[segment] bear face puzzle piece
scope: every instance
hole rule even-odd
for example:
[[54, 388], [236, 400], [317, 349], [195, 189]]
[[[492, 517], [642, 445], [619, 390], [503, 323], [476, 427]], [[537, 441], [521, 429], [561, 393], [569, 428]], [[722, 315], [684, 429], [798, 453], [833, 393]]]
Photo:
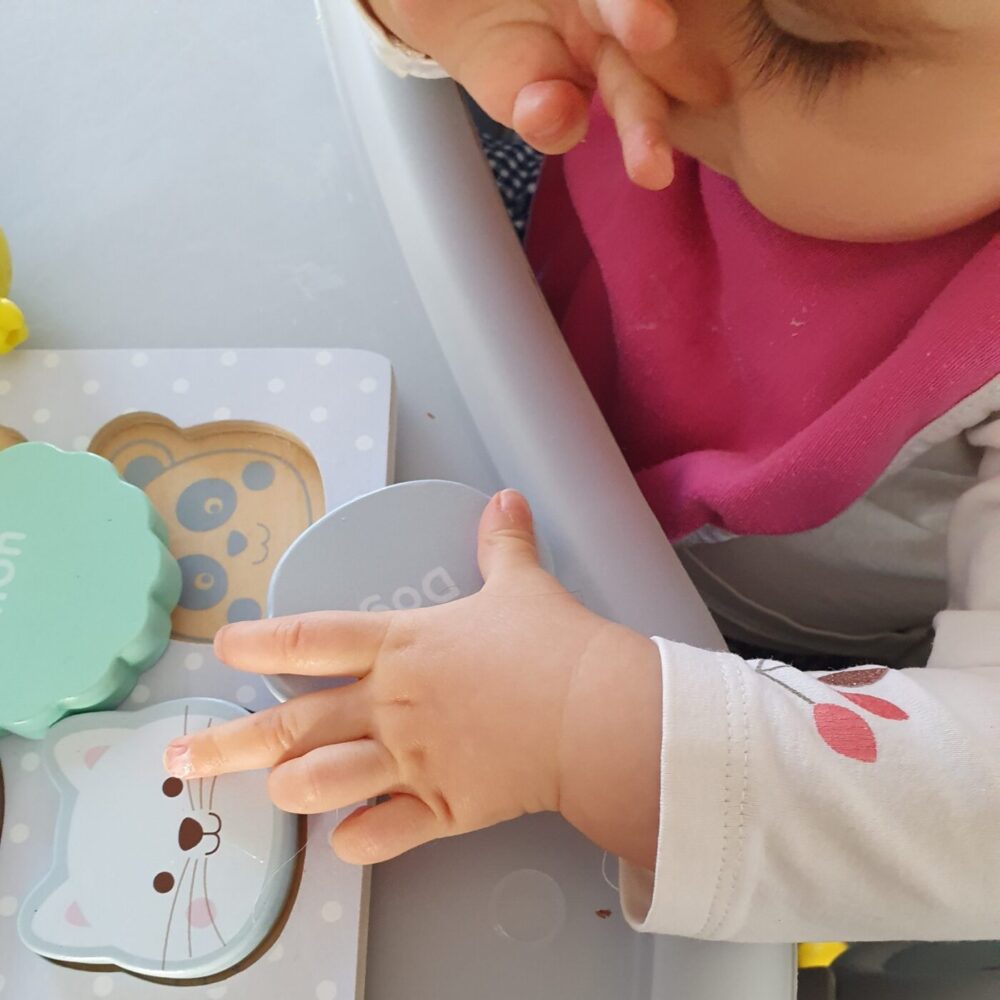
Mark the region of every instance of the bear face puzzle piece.
[[26, 441], [23, 435], [11, 428], [0, 426], [0, 450], [1, 450]]
[[183, 429], [161, 416], [142, 413], [123, 416], [105, 425], [92, 440], [89, 450], [110, 460], [126, 481], [144, 490], [167, 525], [170, 550], [179, 563], [183, 578], [182, 594], [173, 616], [173, 636], [181, 640], [211, 642], [217, 630], [228, 623], [261, 618], [273, 569], [290, 544], [324, 512], [323, 482], [316, 462], [306, 445], [291, 435], [270, 426], [244, 421], [215, 422]]
[[[293, 544], [275, 570], [268, 599], [268, 614], [272, 617], [328, 610], [375, 611], [412, 609], [446, 603], [475, 593], [484, 585], [477, 557], [478, 524], [490, 497], [470, 486], [443, 480], [422, 480], [396, 484], [367, 494], [325, 515]], [[342, 679], [310, 676], [277, 675], [265, 678], [266, 685], [281, 700], [342, 683]], [[538, 545], [540, 563], [551, 572], [552, 556], [540, 537]]]
[[160, 658], [170, 638], [170, 615], [181, 592], [181, 575], [165, 546], [166, 529], [143, 493], [122, 481], [110, 463], [92, 454], [64, 452], [44, 443], [14, 443], [0, 451], [0, 730], [31, 738], [43, 738], [48, 727], [67, 714], [116, 706], [133, 689], [138, 675]]
[[52, 728], [43, 749], [46, 766], [61, 795], [52, 868], [20, 908], [18, 929], [23, 942], [38, 955], [84, 965], [110, 965], [153, 978], [188, 979], [219, 975], [233, 968], [268, 940], [290, 902], [299, 856], [299, 818], [275, 808], [267, 795], [265, 772], [250, 772], [185, 783], [166, 775], [162, 765], [163, 750], [173, 738], [248, 714], [240, 707], [215, 699], [189, 698], [143, 709], [74, 716]]

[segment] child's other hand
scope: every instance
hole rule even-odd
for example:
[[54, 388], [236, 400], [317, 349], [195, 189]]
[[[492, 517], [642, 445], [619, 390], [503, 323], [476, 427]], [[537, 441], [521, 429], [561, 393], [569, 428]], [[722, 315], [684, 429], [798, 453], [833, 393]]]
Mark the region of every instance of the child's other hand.
[[617, 124], [627, 171], [637, 184], [654, 190], [668, 185], [674, 173], [665, 127], [668, 105], [666, 97], [637, 67], [631, 57], [664, 49], [673, 39], [677, 21], [668, 0], [369, 0], [373, 13], [389, 30], [412, 47], [434, 58], [494, 119], [514, 129], [529, 143], [545, 153], [563, 153], [584, 138], [589, 102], [596, 89]]
[[268, 789], [277, 806], [293, 812], [320, 813], [388, 794], [388, 801], [352, 813], [333, 834], [333, 846], [343, 859], [364, 864], [385, 860], [432, 839], [463, 833], [531, 812], [556, 809], [605, 847], [650, 865], [656, 837], [659, 763], [659, 668], [656, 647], [648, 639], [590, 613], [538, 565], [528, 505], [519, 494], [507, 490], [489, 503], [480, 525], [479, 558], [486, 586], [472, 597], [428, 609], [374, 613], [331, 612], [229, 626], [216, 636], [216, 655], [236, 668], [258, 672], [357, 677], [357, 682], [312, 694], [171, 743], [164, 758], [169, 772], [190, 779], [245, 769], [272, 768]]

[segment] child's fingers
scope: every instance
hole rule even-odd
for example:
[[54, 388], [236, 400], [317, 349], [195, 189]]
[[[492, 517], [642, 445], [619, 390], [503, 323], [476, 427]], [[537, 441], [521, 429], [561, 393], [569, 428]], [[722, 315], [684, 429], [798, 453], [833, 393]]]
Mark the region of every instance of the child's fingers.
[[637, 54], [656, 52], [668, 46], [675, 36], [677, 28], [677, 16], [672, 6], [662, 0], [581, 0], [581, 8], [590, 25], [602, 33], [610, 33], [626, 51]]
[[322, 813], [383, 795], [397, 785], [399, 777], [394, 758], [381, 743], [370, 738], [316, 748], [304, 755], [277, 766], [269, 776], [268, 789], [273, 802], [282, 810], [302, 814]]
[[651, 81], [642, 74], [616, 42], [609, 40], [603, 46], [598, 62], [598, 88], [602, 101], [615, 122], [627, 171], [634, 183], [651, 191], [667, 187], [673, 178], [673, 158], [666, 131], [669, 108], [668, 99]]
[[472, 96], [485, 112], [498, 122], [517, 130], [527, 142], [546, 153], [564, 152], [578, 141], [585, 131], [588, 106], [594, 83], [588, 68], [572, 55], [560, 34], [550, 26], [540, 23], [516, 22], [495, 25], [477, 37], [477, 45], [460, 45], [453, 59], [441, 58], [442, 65]]
[[164, 752], [164, 767], [171, 775], [184, 779], [272, 767], [330, 743], [356, 740], [367, 736], [370, 726], [370, 714], [364, 686], [357, 682], [337, 689], [307, 694], [280, 705], [224, 724], [199, 731], [173, 741]]
[[512, 111], [512, 128], [530, 145], [550, 155], [566, 153], [586, 137], [590, 99], [589, 93], [567, 80], [550, 80], [527, 84], [516, 96]]
[[494, 496], [484, 511], [479, 524], [478, 545], [478, 562], [483, 576], [486, 581], [495, 573], [537, 567], [538, 560], [531, 512], [527, 502], [521, 494], [513, 490], [504, 490]]
[[391, 614], [330, 611], [241, 623], [224, 627], [215, 635], [214, 652], [221, 661], [234, 668], [262, 674], [286, 673], [346, 677], [362, 677], [368, 673], [390, 626]]
[[411, 795], [399, 794], [376, 806], [360, 808], [340, 824], [331, 836], [331, 843], [338, 856], [348, 863], [371, 864], [389, 860], [448, 832], [442, 829], [440, 820], [424, 802]]

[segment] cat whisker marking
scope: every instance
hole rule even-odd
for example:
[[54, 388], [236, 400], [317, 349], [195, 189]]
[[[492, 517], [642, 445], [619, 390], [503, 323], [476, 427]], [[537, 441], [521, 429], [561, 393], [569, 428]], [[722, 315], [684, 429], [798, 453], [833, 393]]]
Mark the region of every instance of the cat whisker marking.
[[304, 842], [296, 851], [293, 855], [280, 865], [264, 883], [252, 916], [255, 924], [259, 918], [258, 914], [261, 903], [265, 898], [265, 893], [271, 882], [274, 881], [285, 868], [296, 863], [299, 856], [305, 852], [308, 842]]
[[191, 919], [191, 914], [193, 907], [194, 888], [199, 864], [199, 861], [195, 860], [194, 865], [189, 893], [189, 901], [187, 926], [188, 958], [193, 957], [192, 928]]
[[209, 805], [208, 807], [210, 814], [213, 808], [215, 790], [218, 776], [214, 776], [211, 780], [209, 798]]
[[165, 935], [162, 955], [161, 960], [161, 970], [165, 970], [171, 928], [177, 901], [188, 868], [190, 864], [190, 859], [187, 859], [182, 870], [175, 889], [171, 903]]
[[221, 944], [225, 947], [226, 941], [219, 930], [216, 923], [212, 906], [209, 901], [210, 899], [207, 884], [207, 876], [208, 862], [206, 858], [203, 868], [203, 892], [210, 920], [213, 928]]

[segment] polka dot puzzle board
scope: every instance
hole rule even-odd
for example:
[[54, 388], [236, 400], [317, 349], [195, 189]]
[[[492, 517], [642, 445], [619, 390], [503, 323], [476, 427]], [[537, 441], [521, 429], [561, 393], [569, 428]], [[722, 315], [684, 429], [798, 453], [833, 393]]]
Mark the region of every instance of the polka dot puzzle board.
[[[227, 669], [214, 658], [207, 640], [221, 623], [258, 616], [273, 565], [296, 537], [327, 511], [386, 484], [391, 478], [394, 439], [391, 367], [386, 359], [363, 350], [273, 350], [81, 351], [21, 351], [0, 362], [0, 449], [22, 439], [47, 441], [65, 450], [93, 450], [114, 462], [123, 478], [144, 489], [167, 524], [171, 550], [181, 565], [185, 589], [171, 625], [173, 637], [164, 656], [141, 677], [119, 711], [138, 714], [164, 702], [212, 697], [252, 711], [274, 703], [261, 679]], [[134, 1000], [175, 995], [179, 984], [190, 998], [257, 1000], [345, 1000], [362, 995], [367, 896], [367, 873], [336, 860], [326, 839], [337, 818], [317, 815], [304, 822], [289, 903], [260, 947], [234, 970], [190, 981], [140, 977], [113, 967], [49, 961], [24, 946], [16, 930], [21, 905], [50, 872], [60, 796], [47, 772], [43, 742], [0, 735], [3, 798], [0, 802], [0, 1000], [86, 1000], [89, 996]], [[137, 920], [155, 896], [150, 878], [131, 878], [124, 864], [119, 878], [57, 901], [67, 940], [98, 938], [102, 893], [124, 893]], [[139, 858], [162, 831], [142, 827], [165, 822], [156, 808], [127, 810], [129, 829], [123, 843], [135, 843]], [[181, 908], [189, 948], [218, 908], [207, 895]], [[155, 874], [163, 866], [152, 856], [146, 866]]]

